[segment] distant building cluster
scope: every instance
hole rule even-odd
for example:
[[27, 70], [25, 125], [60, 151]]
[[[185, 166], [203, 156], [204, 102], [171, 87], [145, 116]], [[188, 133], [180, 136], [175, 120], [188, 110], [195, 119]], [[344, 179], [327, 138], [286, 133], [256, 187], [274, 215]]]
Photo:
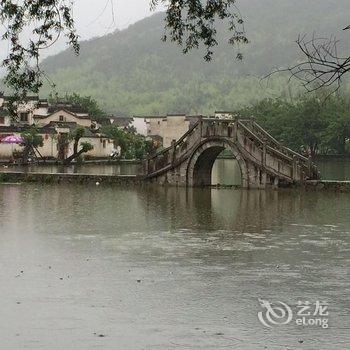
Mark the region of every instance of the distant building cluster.
[[40, 147], [39, 151], [42, 157], [49, 159], [68, 158], [73, 152], [73, 140], [69, 143], [63, 153], [59, 151], [58, 139], [61, 135], [70, 134], [78, 127], [85, 127], [85, 135], [79, 142], [90, 142], [94, 148], [85, 155], [93, 158], [108, 157], [115, 149], [113, 141], [101, 133], [99, 124], [91, 118], [87, 112], [81, 108], [66, 102], [58, 102], [51, 105], [46, 99], [40, 99], [36, 96], [28, 97], [24, 103], [18, 106], [18, 114], [16, 118], [12, 118], [7, 108], [8, 97], [2, 94], [0, 94], [0, 159], [7, 159], [13, 157], [14, 153], [21, 150], [21, 145], [1, 143], [1, 139], [11, 135], [20, 136], [22, 132], [26, 130], [31, 126], [35, 126], [38, 131], [42, 136], [44, 141], [43, 147]]
[[[135, 128], [136, 132], [143, 135], [163, 147], [166, 148], [170, 146], [173, 140], [177, 140], [188, 131], [190, 127], [196, 123], [199, 119], [207, 117], [200, 115], [171, 114], [170, 114], [163, 116], [143, 116], [121, 117], [110, 117], [110, 123], [123, 127], [131, 127]], [[213, 118], [221, 119], [232, 118], [233, 114], [232, 112], [227, 112], [219, 111], [214, 114]]]
[[[65, 134], [71, 134], [78, 127], [85, 127], [85, 134], [80, 143], [88, 141], [94, 148], [85, 155], [92, 158], [105, 158], [115, 153], [119, 146], [100, 131], [101, 126], [98, 122], [93, 120], [87, 111], [80, 107], [64, 101], [52, 103], [45, 99], [40, 99], [36, 96], [27, 97], [26, 101], [17, 108], [18, 115], [13, 119], [6, 107], [8, 99], [5, 95], [0, 94], [0, 159], [7, 159], [12, 157], [15, 152], [20, 151], [21, 145], [1, 143], [1, 139], [10, 135], [18, 136], [30, 126], [35, 126], [38, 132], [43, 136], [44, 144], [39, 150], [42, 157], [48, 159], [63, 159], [69, 157], [73, 152], [73, 141], [68, 145], [63, 154], [59, 147], [58, 141], [59, 137]], [[110, 116], [99, 122], [105, 125], [114, 125], [125, 130], [133, 130], [137, 133], [143, 135], [149, 140], [153, 140], [155, 146], [166, 148], [170, 146], [173, 140], [178, 140], [184, 134], [200, 119], [205, 117], [201, 115], [169, 114], [165, 116]], [[214, 118], [231, 118], [233, 114], [229, 112], [219, 112], [214, 113]]]

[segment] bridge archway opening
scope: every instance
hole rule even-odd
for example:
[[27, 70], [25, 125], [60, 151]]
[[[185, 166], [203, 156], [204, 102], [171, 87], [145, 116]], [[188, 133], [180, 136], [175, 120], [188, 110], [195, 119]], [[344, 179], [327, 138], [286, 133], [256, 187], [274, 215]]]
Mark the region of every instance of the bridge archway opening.
[[[223, 144], [219, 145], [205, 145], [204, 148], [197, 151], [193, 158], [189, 168], [190, 172], [193, 169], [191, 178], [189, 182], [190, 185], [199, 187], [217, 185], [224, 185], [243, 186], [242, 165], [234, 151], [228, 145]], [[230, 156], [226, 159], [221, 159], [220, 155]]]
[[213, 165], [211, 177], [211, 185], [236, 186], [242, 186], [242, 176], [240, 167], [238, 162], [235, 158], [233, 154], [230, 150], [226, 148], [218, 156], [215, 161]]

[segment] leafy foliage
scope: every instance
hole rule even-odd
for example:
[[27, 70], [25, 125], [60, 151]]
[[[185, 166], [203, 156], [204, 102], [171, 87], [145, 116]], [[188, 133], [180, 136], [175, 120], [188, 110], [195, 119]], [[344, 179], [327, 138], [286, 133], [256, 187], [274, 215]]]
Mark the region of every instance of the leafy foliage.
[[71, 104], [76, 107], [80, 107], [81, 109], [86, 110], [89, 115], [93, 120], [100, 121], [107, 117], [107, 113], [101, 108], [99, 104], [95, 99], [90, 96], [82, 96], [76, 93], [72, 93], [70, 94], [66, 93], [63, 99], [56, 95], [51, 94], [49, 99], [52, 104], [58, 103], [62, 100]]
[[21, 136], [24, 140], [24, 145], [27, 146], [36, 148], [38, 147], [42, 147], [43, 145], [43, 139], [42, 135], [39, 134], [36, 128], [32, 127], [21, 133]]
[[81, 139], [85, 136], [86, 131], [84, 127], [77, 127], [73, 132], [68, 135], [64, 134], [60, 135], [59, 142], [59, 150], [63, 151], [65, 147], [69, 145], [70, 140], [74, 140], [73, 149], [73, 154], [64, 160], [63, 163], [66, 165], [70, 164], [74, 159], [79, 158], [82, 154], [87, 152], [93, 149], [93, 145], [90, 143], [85, 141], [80, 143], [80, 150], [79, 147], [79, 143]]
[[[169, 0], [151, 0], [151, 7], [154, 8], [160, 3], [165, 4], [166, 8], [165, 25], [166, 32], [163, 37], [163, 42], [169, 39], [174, 42], [183, 47], [183, 52], [187, 53], [194, 48], [198, 49], [201, 43], [206, 47], [204, 59], [208, 61], [212, 60], [213, 48], [218, 45], [217, 36], [217, 29], [214, 23], [218, 20], [223, 21], [227, 20], [227, 27], [231, 34], [228, 40], [229, 44], [233, 45], [237, 43], [249, 43], [245, 34], [243, 24], [243, 20], [236, 6], [236, 0], [223, 0], [209, 1], [187, 0]], [[242, 54], [238, 54], [237, 58], [242, 60]]]
[[332, 153], [343, 154], [347, 152], [350, 142], [350, 116], [349, 112], [350, 104], [350, 96], [338, 95], [333, 96], [325, 100], [324, 96], [314, 95], [301, 96], [301, 97], [292, 101], [288, 101], [281, 99], [266, 99], [252, 106], [241, 110], [240, 114], [244, 116], [252, 116], [276, 138], [288, 146], [307, 155], [326, 154]]
[[82, 142], [81, 141], [80, 147], [81, 145], [81, 153], [85, 153], [88, 152], [93, 149], [93, 145], [90, 143], [86, 141]]
[[[78, 38], [75, 32], [73, 19], [71, 9], [71, 2], [67, 0], [24, 0], [19, 2], [12, 0], [1, 0], [0, 5], [0, 20], [4, 25], [5, 31], [1, 38], [3, 40], [7, 40], [9, 44], [9, 53], [7, 57], [3, 62], [3, 65], [7, 71], [5, 78], [5, 84], [13, 90], [13, 96], [11, 102], [13, 113], [15, 113], [15, 102], [23, 100], [29, 91], [37, 93], [42, 85], [43, 73], [39, 67], [39, 63], [40, 51], [47, 48], [55, 43], [62, 33], [67, 37], [75, 52], [79, 52]], [[30, 29], [32, 34], [27, 42], [21, 36], [24, 31]]]
[[131, 128], [123, 129], [115, 125], [110, 125], [103, 128], [103, 133], [107, 135], [110, 138], [114, 140], [115, 145], [121, 147], [121, 154], [123, 158], [130, 159], [142, 159], [145, 155], [153, 152], [154, 150], [153, 142], [147, 139], [142, 135], [138, 134]]
[[31, 127], [21, 133], [21, 137], [23, 138], [24, 142], [23, 146], [24, 146], [23, 150], [24, 151], [20, 152], [20, 157], [21, 157], [24, 164], [27, 164], [30, 156], [35, 156], [34, 148], [35, 149], [43, 146], [43, 142], [44, 142], [42, 135], [39, 134], [38, 131], [35, 127]]

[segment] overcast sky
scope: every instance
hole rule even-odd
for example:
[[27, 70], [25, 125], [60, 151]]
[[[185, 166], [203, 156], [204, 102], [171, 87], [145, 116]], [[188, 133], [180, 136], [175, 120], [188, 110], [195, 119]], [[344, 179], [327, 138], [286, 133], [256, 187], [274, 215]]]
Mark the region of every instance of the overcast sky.
[[[92, 37], [101, 36], [114, 31], [117, 29], [123, 29], [139, 20], [152, 14], [149, 5], [149, 0], [74, 0], [74, 19], [75, 17], [77, 31], [83, 41]], [[65, 40], [61, 40], [49, 51], [43, 52], [43, 57], [57, 53], [65, 48]], [[0, 42], [0, 60], [4, 58], [7, 54], [8, 43]], [[0, 74], [4, 72], [0, 67]], [[162, 9], [159, 7], [158, 11]]]
[[151, 14], [149, 6], [149, 0], [75, 0], [74, 10], [74, 14], [78, 31], [83, 39], [87, 39], [96, 36], [105, 34], [116, 29], [122, 29], [135, 22]]

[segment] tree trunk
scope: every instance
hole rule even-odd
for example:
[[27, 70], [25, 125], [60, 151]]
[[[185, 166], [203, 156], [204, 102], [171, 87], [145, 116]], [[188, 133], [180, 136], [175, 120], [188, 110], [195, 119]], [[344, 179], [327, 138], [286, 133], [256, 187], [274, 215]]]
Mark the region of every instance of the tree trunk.
[[27, 165], [28, 163], [29, 156], [30, 150], [30, 146], [27, 145], [24, 147], [22, 160], [23, 164]]
[[84, 151], [82, 148], [80, 151], [76, 152], [73, 153], [70, 157], [66, 158], [63, 162], [64, 165], [69, 165], [74, 159], [79, 157], [80, 155], [84, 153]]

